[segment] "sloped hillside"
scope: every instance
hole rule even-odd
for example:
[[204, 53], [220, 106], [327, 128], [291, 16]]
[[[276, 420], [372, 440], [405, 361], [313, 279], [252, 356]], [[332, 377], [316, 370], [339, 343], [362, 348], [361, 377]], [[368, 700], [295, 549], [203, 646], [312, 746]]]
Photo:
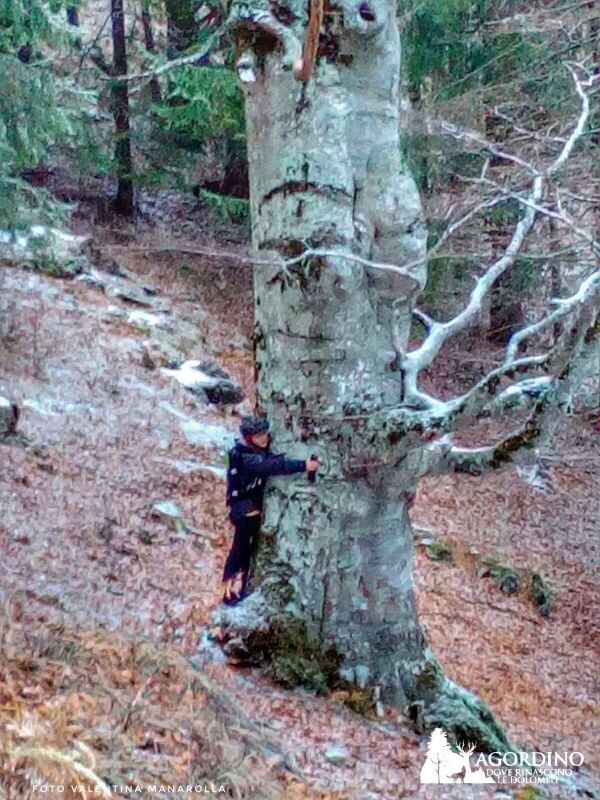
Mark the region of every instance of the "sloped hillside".
[[[223, 449], [236, 433], [240, 410], [252, 408], [253, 394], [251, 275], [242, 248], [206, 242], [195, 248], [228, 253], [227, 259], [196, 255], [180, 241], [169, 246], [147, 233], [125, 244], [100, 232], [101, 250], [118, 261], [120, 275], [98, 270], [67, 281], [20, 269], [2, 269], [0, 393], [14, 398], [21, 409], [19, 435], [0, 445], [0, 543], [3, 561], [1, 642], [3, 651], [0, 715], [4, 728], [2, 766], [11, 797], [27, 797], [28, 774], [55, 783], [99, 778], [126, 797], [124, 786], [135, 783], [146, 797], [152, 784], [176, 785], [171, 797], [187, 797], [185, 786], [196, 781], [226, 785], [236, 797], [473, 798], [490, 796], [490, 789], [467, 787], [418, 787], [426, 743], [412, 732], [395, 709], [385, 708], [383, 717], [352, 711], [358, 700], [339, 693], [323, 698], [306, 689], [285, 690], [258, 670], [236, 669], [209, 640], [210, 613], [220, 602], [220, 576], [231, 534], [224, 510]], [[446, 478], [424, 484], [413, 510], [417, 546], [416, 579], [420, 612], [434, 648], [450, 675], [483, 695], [507, 726], [511, 736], [529, 748], [583, 751], [589, 765], [568, 785], [548, 790], [551, 797], [576, 797], [576, 787], [591, 787], [594, 775], [598, 622], [597, 558], [599, 438], [588, 418], [570, 419], [556, 443], [557, 461], [548, 465], [549, 493], [538, 491], [512, 469], [483, 480]], [[184, 359], [220, 365], [247, 394], [241, 405], [220, 407], [180, 385], [171, 362]], [[530, 598], [531, 573], [539, 573], [554, 598], [548, 617]], [[498, 563], [517, 577], [510, 594], [498, 579]]]

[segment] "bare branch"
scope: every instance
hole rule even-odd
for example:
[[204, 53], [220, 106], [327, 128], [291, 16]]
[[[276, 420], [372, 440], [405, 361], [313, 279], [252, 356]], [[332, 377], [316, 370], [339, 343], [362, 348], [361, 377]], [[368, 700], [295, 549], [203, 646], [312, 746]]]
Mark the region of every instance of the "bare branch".
[[[566, 162], [569, 158], [576, 144], [583, 134], [589, 118], [590, 108], [589, 99], [584, 90], [583, 85], [578, 77], [575, 68], [580, 65], [569, 63], [565, 63], [573, 79], [577, 93], [581, 101], [581, 112], [574, 130], [563, 147], [559, 155], [547, 171], [547, 176], [553, 176]], [[591, 86], [595, 79], [600, 76], [593, 76], [586, 81], [586, 86]]]
[[[458, 316], [445, 323], [434, 322], [429, 335], [418, 349], [407, 354], [403, 365], [408, 377], [407, 390], [412, 395], [418, 396], [417, 379], [419, 371], [430, 364], [436, 356], [447, 339], [465, 329], [473, 320], [480, 311], [483, 298], [490, 290], [495, 282], [514, 262], [535, 220], [535, 210], [528, 208], [524, 216], [517, 226], [510, 242], [503, 256], [487, 269], [477, 282], [466, 307]], [[530, 197], [535, 204], [541, 199], [543, 187], [543, 177], [538, 175], [535, 179]]]
[[423, 326], [428, 332], [434, 323], [431, 317], [415, 307], [413, 310], [413, 315]]
[[509, 364], [515, 357], [520, 343], [548, 328], [570, 314], [582, 309], [587, 302], [600, 290], [600, 269], [584, 280], [577, 291], [571, 297], [563, 299], [555, 299], [554, 301], [559, 307], [538, 321], [515, 333], [511, 338], [508, 345], [505, 365]]
[[522, 380], [505, 388], [500, 394], [494, 397], [494, 392], [502, 377], [524, 372], [544, 366], [549, 361], [549, 353], [516, 360], [492, 370], [480, 381], [462, 396], [451, 401], [447, 401], [448, 415], [452, 417], [455, 423], [461, 418], [469, 416], [492, 416], [515, 407], [522, 407], [525, 396], [536, 396], [545, 388], [551, 379], [547, 376]]
[[467, 448], [456, 446], [452, 446], [442, 453], [434, 473], [439, 474], [446, 472], [466, 473], [473, 475], [479, 475], [485, 472], [498, 469], [512, 462], [514, 454], [524, 448], [533, 446], [541, 431], [539, 419], [540, 411], [536, 410], [521, 427], [500, 441], [490, 446], [478, 448]]
[[[476, 216], [481, 210], [491, 208], [504, 201], [504, 198], [497, 196], [479, 203], [456, 221], [448, 225], [448, 226], [432, 248], [428, 251], [426, 260], [431, 261], [434, 254], [438, 253], [442, 246], [457, 230]], [[486, 166], [490, 162], [486, 161], [482, 173], [482, 180], [485, 174]]]
[[471, 142], [478, 145], [480, 149], [486, 150], [496, 157], [516, 164], [522, 167], [534, 175], [538, 175], [539, 171], [534, 166], [515, 155], [499, 149], [493, 144], [478, 134], [466, 130], [442, 120], [441, 127], [441, 132], [451, 136], [458, 141], [464, 141]]
[[[343, 250], [306, 248], [299, 255], [286, 259], [276, 254], [270, 257], [265, 257], [260, 255], [233, 251], [228, 252], [221, 249], [197, 246], [191, 247], [175, 244], [148, 248], [144, 247], [126, 247], [131, 252], [175, 252], [180, 254], [213, 256], [225, 260], [234, 260], [236, 264], [245, 263], [249, 266], [257, 265], [278, 267], [285, 270], [304, 262], [309, 259], [329, 257], [349, 260], [367, 268], [392, 272], [417, 283], [410, 268], [423, 264], [424, 259], [416, 260], [405, 266], [400, 266], [386, 262], [377, 262]], [[113, 245], [111, 249], [118, 249], [125, 246]]]
[[[102, 24], [99, 28], [93, 39], [81, 54], [75, 79], [76, 85], [79, 81], [82, 67], [86, 57], [97, 47], [100, 38], [106, 26], [111, 18], [112, 14], [109, 12], [106, 16]], [[93, 56], [91, 61], [94, 61]]]
[[345, 250], [322, 249], [322, 248], [315, 249], [309, 248], [296, 257], [285, 260], [285, 267], [290, 267], [303, 262], [307, 259], [323, 257], [340, 258], [346, 260], [350, 260], [369, 268], [392, 272], [408, 279], [417, 285], [420, 285], [412, 273], [410, 268], [422, 264], [424, 259], [412, 262], [405, 266], [399, 266], [384, 262], [376, 262]]
[[[537, 212], [544, 209], [541, 202], [547, 182], [565, 165], [586, 128], [590, 112], [590, 103], [584, 88], [592, 85], [596, 75], [584, 82], [578, 77], [577, 70], [581, 65], [567, 64], [580, 99], [580, 113], [573, 131], [564, 143], [558, 156], [544, 172], [516, 156], [492, 149], [495, 154], [526, 168], [534, 175], [530, 193], [525, 197], [511, 192], [509, 196], [513, 196], [526, 208], [523, 217], [517, 224], [504, 254], [491, 265], [478, 280], [463, 311], [446, 323], [431, 321], [428, 334], [420, 346], [403, 357], [402, 364], [405, 378], [404, 387], [404, 399], [408, 403], [440, 413], [456, 414], [458, 409], [477, 408], [488, 389], [498, 375], [490, 375], [463, 397], [444, 403], [420, 391], [418, 387], [418, 378], [420, 371], [431, 364], [446, 341], [469, 326], [480, 311], [483, 299], [500, 276], [513, 265], [528, 235], [534, 226]], [[564, 308], [557, 310], [547, 317], [554, 319], [556, 315], [565, 316], [584, 303], [597, 288], [597, 279], [592, 277], [583, 284], [578, 293], [566, 301]], [[500, 371], [503, 375], [513, 368], [519, 342], [550, 323], [545, 320], [538, 323], [540, 328], [529, 327], [515, 337]], [[455, 137], [478, 141], [478, 137], [468, 133], [447, 127], [447, 131]], [[558, 216], [564, 222], [573, 225], [561, 209]], [[479, 139], [481, 145], [488, 148], [488, 143]], [[545, 357], [535, 357], [540, 364]], [[480, 181], [489, 182], [483, 174]], [[530, 365], [535, 365], [535, 359]]]
[[516, 132], [521, 134], [525, 139], [533, 139], [545, 143], [552, 141], [558, 142], [562, 144], [566, 141], [564, 137], [551, 137], [548, 132], [541, 134], [537, 132], [526, 129], [518, 125], [510, 115], [501, 110], [501, 106], [497, 104], [494, 108], [494, 115], [499, 118], [509, 122], [511, 126]]
[[[523, 382], [519, 385], [509, 387], [493, 402], [508, 407], [526, 408], [533, 403], [532, 413], [518, 429], [492, 445], [476, 448], [468, 448], [454, 445], [451, 436], [447, 435], [428, 445], [421, 463], [420, 475], [454, 472], [478, 474], [500, 468], [517, 459], [524, 448], [531, 448], [539, 440], [547, 440], [552, 434], [561, 410], [569, 410], [572, 406], [574, 392], [580, 384], [588, 361], [597, 344], [598, 330], [588, 339], [589, 328], [580, 323], [568, 361], [568, 366], [558, 378], [547, 377]], [[598, 309], [593, 309], [592, 322], [597, 319]], [[438, 421], [442, 429], [445, 423]]]
[[552, 390], [555, 380], [554, 376], [543, 376], [523, 380], [506, 388], [490, 402], [484, 405], [479, 416], [495, 416], [510, 411], [531, 407], [533, 402], [546, 395]]
[[533, 448], [538, 441], [548, 437], [552, 414], [559, 407], [566, 407], [570, 404], [573, 387], [567, 374], [561, 379], [546, 379], [547, 383], [536, 399], [533, 410], [524, 423], [517, 429], [492, 445], [476, 448], [461, 447], [453, 444], [449, 435], [427, 446], [427, 471], [422, 474], [442, 474], [452, 472], [478, 475], [501, 468], [514, 461], [523, 449]]
[[215, 43], [226, 31], [226, 27], [223, 26], [212, 34], [203, 46], [195, 53], [172, 60], [155, 69], [137, 73], [120, 76], [110, 79], [116, 82], [128, 82], [132, 81], [156, 78], [182, 66], [188, 66], [196, 64], [209, 54]]
[[563, 223], [581, 238], [589, 243], [597, 256], [600, 256], [600, 243], [587, 231], [583, 229], [570, 219], [562, 207], [560, 200], [560, 193], [557, 191], [557, 204], [560, 211], [555, 211], [549, 207], [534, 202], [529, 198], [523, 198], [518, 194], [508, 190], [486, 179], [486, 183], [493, 186], [503, 193], [504, 198], [508, 198], [513, 199], [523, 205], [547, 217]]
[[107, 62], [101, 48], [97, 46], [94, 46], [90, 48], [88, 55], [90, 59], [100, 70], [107, 78], [112, 80], [113, 72], [113, 66]]

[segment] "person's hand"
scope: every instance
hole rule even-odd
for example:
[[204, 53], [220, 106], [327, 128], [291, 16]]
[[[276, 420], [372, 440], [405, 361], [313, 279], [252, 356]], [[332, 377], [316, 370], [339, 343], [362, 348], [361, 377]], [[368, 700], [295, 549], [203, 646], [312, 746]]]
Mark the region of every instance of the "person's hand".
[[318, 458], [316, 458], [310, 457], [310, 458], [306, 460], [306, 469], [308, 472], [312, 472], [316, 471], [318, 467], [320, 462], [319, 462]]

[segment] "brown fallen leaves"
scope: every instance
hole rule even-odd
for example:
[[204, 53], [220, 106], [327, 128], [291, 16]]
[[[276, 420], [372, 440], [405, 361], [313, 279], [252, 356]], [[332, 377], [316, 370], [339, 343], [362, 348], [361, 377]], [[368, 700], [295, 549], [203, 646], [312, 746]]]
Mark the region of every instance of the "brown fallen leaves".
[[160, 784], [167, 786], [207, 785], [226, 786], [229, 798], [325, 798], [332, 796], [308, 787], [306, 782], [291, 775], [275, 741], [257, 732], [251, 722], [232, 704], [218, 684], [204, 674], [194, 671], [180, 653], [147, 641], [130, 644], [114, 633], [94, 634], [54, 629], [50, 640], [5, 623], [0, 630], [0, 643], [4, 654], [0, 684], [0, 797], [24, 800], [40, 795], [39, 785], [64, 786], [61, 797], [107, 797], [127, 795], [123, 787], [140, 786], [138, 797], [154, 796], [149, 787]]
[[[2, 558], [0, 652], [0, 800], [28, 800], [33, 780], [86, 784], [84, 769], [110, 785], [222, 780], [240, 798], [362, 797], [370, 790], [385, 798], [430, 797], [417, 781], [425, 744], [412, 735], [396, 709], [386, 708], [384, 720], [368, 720], [348, 708], [360, 705], [361, 697], [315, 697], [303, 691], [284, 691], [261, 675], [215, 663], [200, 673], [188, 666], [213, 607], [220, 600], [220, 574], [232, 533], [225, 515], [223, 482], [209, 473], [177, 471], [173, 462], [213, 461], [215, 454], [186, 442], [174, 411], [234, 429], [236, 421], [211, 409], [205, 417], [180, 387], [143, 366], [138, 346], [145, 336], [105, 315], [110, 300], [93, 289], [12, 272], [8, 277], [15, 302], [15, 338], [0, 347], [0, 370], [20, 400], [35, 402], [37, 409], [25, 406], [20, 424], [33, 446], [0, 452], [0, 551]], [[551, 496], [535, 492], [510, 470], [483, 479], [437, 478], [423, 484], [410, 514], [466, 555], [454, 565], [432, 562], [418, 549], [415, 574], [419, 611], [435, 651], [449, 675], [484, 697], [518, 741], [529, 747], [577, 748], [591, 758], [597, 749], [594, 649], [598, 640], [598, 591], [591, 565], [598, 555], [600, 441], [593, 428], [574, 420], [564, 437], [557, 440], [553, 476], [559, 492]], [[153, 255], [126, 264], [148, 276], [173, 303], [174, 314], [191, 314], [197, 304], [210, 303], [210, 314], [199, 333], [198, 355], [216, 356], [253, 397], [251, 348], [231, 344], [235, 330], [252, 333], [251, 282], [242, 270], [229, 270], [227, 291], [217, 291], [215, 265], [198, 262], [183, 286], [176, 256], [161, 260]], [[470, 555], [540, 572], [557, 598], [549, 619], [541, 618], [521, 595], [506, 596], [469, 566]], [[147, 513], [153, 500], [176, 500], [192, 527], [210, 535], [180, 537]], [[345, 744], [350, 754], [347, 765], [326, 763], [323, 750], [330, 744]], [[59, 294], [40, 309], [40, 328], [34, 341], [28, 313], [50, 289]], [[435, 788], [435, 798], [471, 799], [474, 788]], [[447, 362], [450, 383], [456, 362]], [[29, 369], [36, 357], [39, 377]]]

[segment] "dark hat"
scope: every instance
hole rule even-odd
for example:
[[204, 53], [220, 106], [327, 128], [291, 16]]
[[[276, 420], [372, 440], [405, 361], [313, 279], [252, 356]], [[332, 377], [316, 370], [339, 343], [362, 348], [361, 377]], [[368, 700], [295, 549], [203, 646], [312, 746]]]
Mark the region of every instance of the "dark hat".
[[240, 432], [243, 436], [248, 436], [260, 434], [269, 431], [269, 421], [261, 417], [245, 416], [241, 419]]

